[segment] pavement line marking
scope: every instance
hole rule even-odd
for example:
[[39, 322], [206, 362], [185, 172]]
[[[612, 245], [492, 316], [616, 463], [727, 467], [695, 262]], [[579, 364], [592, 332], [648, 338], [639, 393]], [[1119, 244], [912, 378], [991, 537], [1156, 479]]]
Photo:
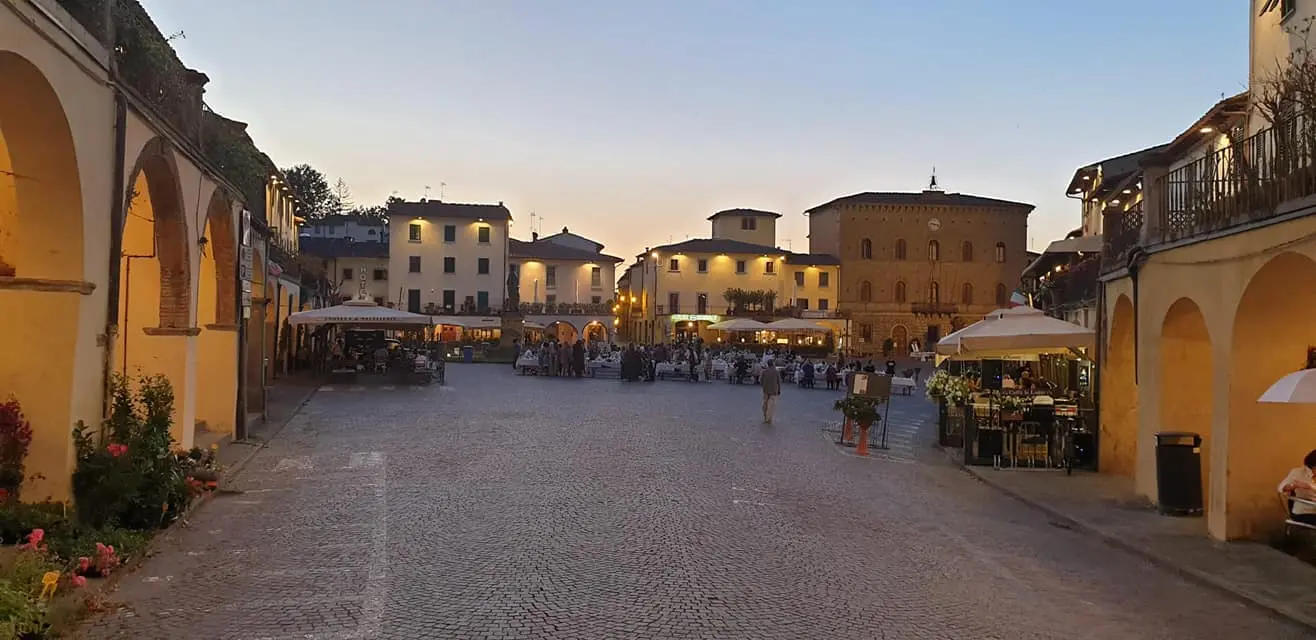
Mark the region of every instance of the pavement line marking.
[[289, 487], [283, 488], [274, 488], [256, 489], [242, 490], [239, 494], [250, 494], [265, 493], [289, 491], [295, 490], [295, 488]]
[[347, 469], [375, 468], [383, 464], [383, 454], [380, 452], [357, 452], [350, 455]]
[[388, 510], [387, 505], [387, 471], [383, 454], [378, 452], [371, 453], [378, 456], [378, 464], [374, 466], [377, 481], [374, 490], [376, 507], [378, 511], [368, 551], [369, 569], [367, 576], [361, 613], [361, 621], [358, 627], [359, 636], [363, 638], [379, 638], [382, 634], [382, 618], [385, 605], [388, 577], [387, 527]]
[[[315, 545], [318, 550], [351, 550], [363, 548], [368, 543], [360, 542], [342, 542], [338, 543], [327, 543]], [[271, 547], [260, 547], [256, 548], [239, 548], [226, 550], [229, 554], [240, 555], [255, 554], [267, 551], [279, 551], [279, 549]]]
[[745, 500], [733, 499], [732, 502], [734, 504], [740, 504], [756, 506], [764, 507], [775, 506], [769, 503], [764, 503]]
[[294, 469], [306, 471], [313, 470], [314, 466], [309, 456], [298, 456], [294, 457], [284, 458], [277, 464], [273, 470], [275, 472], [280, 472]]

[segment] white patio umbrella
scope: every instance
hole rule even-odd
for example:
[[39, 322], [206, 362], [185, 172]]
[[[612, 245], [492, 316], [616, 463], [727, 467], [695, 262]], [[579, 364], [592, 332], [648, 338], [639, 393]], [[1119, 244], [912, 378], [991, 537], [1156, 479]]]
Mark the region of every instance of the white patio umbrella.
[[294, 313], [288, 317], [289, 324], [314, 326], [333, 324], [379, 327], [404, 327], [429, 326], [431, 321], [429, 316], [379, 306], [369, 300], [352, 300], [336, 306]]
[[782, 331], [807, 331], [826, 332], [832, 329], [819, 323], [804, 319], [794, 318], [785, 318], [768, 324], [767, 328], [771, 330]]
[[740, 318], [713, 323], [706, 328], [711, 329], [725, 331], [760, 331], [770, 329], [769, 325], [750, 319]]
[[936, 353], [943, 356], [958, 356], [1009, 353], [1027, 354], [1032, 353], [1065, 352], [1077, 348], [1092, 348], [1095, 344], [1095, 332], [1087, 328], [1048, 316], [1034, 308], [1023, 306], [993, 311], [982, 320], [942, 338], [935, 347]]
[[1316, 403], [1316, 369], [1305, 369], [1284, 376], [1273, 384], [1258, 398], [1258, 402], [1265, 403], [1308, 404]]

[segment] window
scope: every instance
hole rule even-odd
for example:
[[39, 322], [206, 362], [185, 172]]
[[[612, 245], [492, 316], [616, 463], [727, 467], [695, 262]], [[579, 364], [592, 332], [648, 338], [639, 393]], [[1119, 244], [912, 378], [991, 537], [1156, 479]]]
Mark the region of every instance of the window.
[[481, 313], [487, 310], [489, 306], [489, 291], [477, 291], [476, 307]]
[[907, 260], [907, 246], [905, 240], [901, 239], [897, 239], [895, 246], [895, 260]]
[[456, 303], [455, 302], [456, 294], [455, 290], [449, 290], [451, 289], [442, 291], [442, 303], [446, 311], [451, 312], [455, 310]]
[[456, 225], [444, 225], [444, 242], [448, 242], [450, 243], [456, 241]]
[[547, 294], [545, 298], [545, 304], [552, 305], [557, 303], [557, 298], [556, 294]]
[[378, 234], [377, 233], [375, 229], [371, 229], [366, 233], [370, 236], [374, 236]]
[[906, 285], [903, 281], [899, 281], [895, 284], [894, 291], [894, 298], [895, 302], [900, 303], [906, 302], [907, 296], [907, 289]]
[[940, 303], [940, 292], [939, 283], [935, 281], [930, 283], [928, 295], [929, 293], [928, 301], [934, 305]]
[[860, 342], [865, 343], [871, 343], [873, 338], [872, 326], [862, 322], [859, 326]]
[[601, 296], [595, 295], [596, 296], [591, 296], [591, 304], [595, 304], [596, 305], [601, 304], [602, 301]]
[[742, 275], [746, 273], [747, 266], [746, 265], [746, 261], [742, 260], [736, 260], [736, 273]]
[[697, 259], [697, 271], [700, 273], [707, 273], [708, 269], [708, 260], [703, 258]]
[[696, 296], [696, 314], [708, 314], [708, 293], [698, 293]]
[[408, 230], [408, 238], [409, 242], [421, 242], [422, 237], [421, 226], [419, 223], [410, 223]]
[[354, 270], [351, 268], [342, 268], [342, 276], [343, 280], [349, 281], [354, 278]]
[[601, 288], [601, 267], [591, 267], [590, 280], [591, 288]]
[[752, 217], [742, 217], [740, 223], [741, 221], [741, 230], [757, 230], [757, 219]]
[[487, 226], [482, 226], [478, 228], [478, 234], [477, 238], [479, 243], [484, 244], [490, 243], [491, 229]]
[[860, 247], [860, 255], [861, 259], [872, 259], [872, 244], [871, 239], [865, 238], [861, 240]]
[[674, 272], [678, 272], [680, 269], [680, 262], [678, 258], [671, 258], [669, 261], [669, 271]]
[[935, 262], [940, 260], [940, 246], [938, 241], [933, 240], [928, 243], [928, 259]]
[[373, 280], [380, 281], [387, 280], [387, 270], [385, 269], [377, 268], [373, 270]]
[[545, 284], [546, 288], [556, 288], [556, 265], [548, 265], [545, 269]]
[[829, 300], [825, 298], [820, 298], [817, 302], [817, 308], [821, 311], [825, 311], [829, 309]]
[[678, 292], [670, 292], [668, 300], [668, 313], [679, 313], [679, 307], [680, 297]]
[[797, 287], [801, 287], [805, 286], [805, 275], [803, 271], [798, 271], [794, 273], [794, 282]]
[[489, 258], [478, 258], [477, 263], [477, 274], [484, 275], [489, 274], [490, 270], [490, 262]]
[[421, 273], [421, 256], [408, 256], [408, 269], [410, 273]]
[[797, 298], [795, 304], [796, 307], [802, 310], [809, 310], [809, 300], [806, 298]]
[[995, 301], [997, 307], [1004, 307], [1008, 305], [1009, 301], [1009, 296], [1006, 285], [1002, 283], [997, 283]]
[[995, 262], [1000, 263], [1004, 263], [1006, 260], [1006, 245], [1002, 242], [997, 242], [995, 249]]
[[409, 289], [407, 292], [407, 310], [412, 313], [421, 313], [421, 291], [418, 289]]
[[963, 283], [962, 289], [961, 302], [965, 305], [969, 305], [973, 304], [973, 286], [969, 283]]
[[775, 261], [770, 258], [765, 261], [764, 266], [764, 274], [775, 274]]
[[1281, 21], [1285, 20], [1292, 16], [1296, 9], [1296, 0], [1281, 0], [1279, 4]]
[[872, 298], [872, 283], [866, 280], [861, 282], [859, 290], [859, 300], [862, 302], [870, 302]]
[[456, 257], [444, 257], [444, 274], [452, 274], [456, 272]]
[[962, 245], [961, 260], [965, 262], [972, 262], [974, 258], [973, 244], [969, 241], [964, 241]]
[[818, 286], [821, 288], [829, 288], [830, 284], [830, 273], [826, 272], [820, 272], [818, 278]]

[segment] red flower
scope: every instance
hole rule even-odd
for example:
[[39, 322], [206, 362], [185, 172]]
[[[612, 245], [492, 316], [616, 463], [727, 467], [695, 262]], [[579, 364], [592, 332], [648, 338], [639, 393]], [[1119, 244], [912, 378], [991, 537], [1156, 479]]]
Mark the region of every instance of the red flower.
[[74, 575], [70, 580], [70, 584], [74, 587], [79, 587], [77, 588], [85, 587], [87, 583], [87, 579], [80, 575]]
[[128, 452], [128, 446], [121, 444], [108, 444], [107, 449], [108, 453], [113, 457], [119, 457]]

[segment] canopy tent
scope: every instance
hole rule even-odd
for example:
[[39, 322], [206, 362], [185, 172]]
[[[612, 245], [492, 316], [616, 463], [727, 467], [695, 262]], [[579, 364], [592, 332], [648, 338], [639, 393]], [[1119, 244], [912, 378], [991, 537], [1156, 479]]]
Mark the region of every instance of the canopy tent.
[[1022, 306], [1006, 309], [998, 309], [987, 315], [985, 319], [946, 336], [937, 343], [935, 349], [938, 356], [959, 359], [992, 359], [1007, 356], [1022, 356], [1049, 353], [1067, 353], [1080, 348], [1092, 348], [1095, 344], [1095, 332], [1087, 328], [1047, 316], [1035, 308]]
[[336, 306], [294, 313], [288, 317], [289, 324], [294, 326], [347, 325], [376, 328], [428, 327], [432, 324], [429, 316], [378, 306], [373, 301], [363, 300], [352, 300]]
[[832, 329], [819, 323], [804, 319], [792, 318], [785, 318], [768, 324], [766, 329], [778, 331], [807, 331], [826, 332]]
[[1293, 373], [1289, 374], [1277, 381], [1258, 398], [1259, 403], [1308, 404], [1316, 403], [1316, 369], [1304, 369]]
[[724, 321], [712, 324], [707, 327], [708, 329], [724, 331], [757, 331], [768, 330], [772, 327], [768, 325], [751, 319], [740, 318]]

